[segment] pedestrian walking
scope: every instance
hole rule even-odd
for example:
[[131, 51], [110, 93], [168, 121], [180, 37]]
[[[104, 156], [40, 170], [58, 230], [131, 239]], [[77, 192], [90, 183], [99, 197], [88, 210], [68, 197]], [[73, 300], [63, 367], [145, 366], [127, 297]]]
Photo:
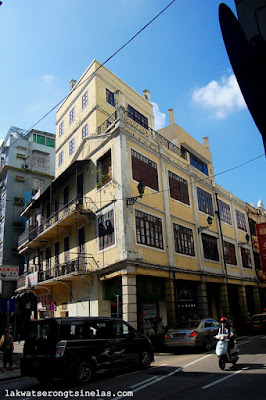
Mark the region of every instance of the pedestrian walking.
[[4, 333], [1, 338], [0, 343], [0, 350], [3, 351], [3, 367], [0, 372], [5, 372], [7, 365], [9, 365], [9, 369], [12, 370], [13, 364], [13, 349], [14, 351], [13, 337], [10, 332], [9, 329], [5, 329]]

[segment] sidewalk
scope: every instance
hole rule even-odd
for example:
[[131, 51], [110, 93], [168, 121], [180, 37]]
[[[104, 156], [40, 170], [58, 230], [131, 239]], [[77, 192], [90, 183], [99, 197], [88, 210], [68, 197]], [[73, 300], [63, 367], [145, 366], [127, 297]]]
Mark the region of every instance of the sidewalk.
[[[0, 371], [0, 381], [17, 378], [21, 376], [20, 367], [20, 359], [22, 356], [24, 343], [22, 340], [20, 343], [16, 342], [14, 342], [13, 364], [13, 368], [15, 368], [11, 371], [5, 370], [5, 372]], [[0, 368], [2, 368], [3, 364], [2, 359], [4, 354], [0, 353]]]

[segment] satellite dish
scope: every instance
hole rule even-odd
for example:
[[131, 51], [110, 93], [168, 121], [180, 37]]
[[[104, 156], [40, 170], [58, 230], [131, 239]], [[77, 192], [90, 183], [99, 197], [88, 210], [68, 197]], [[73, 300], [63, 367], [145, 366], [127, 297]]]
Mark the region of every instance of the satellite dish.
[[248, 108], [262, 136], [266, 152], [266, 95], [266, 43], [262, 36], [254, 36], [249, 42], [238, 20], [228, 6], [221, 2], [219, 9], [219, 17], [220, 25], [227, 53], [240, 88]]

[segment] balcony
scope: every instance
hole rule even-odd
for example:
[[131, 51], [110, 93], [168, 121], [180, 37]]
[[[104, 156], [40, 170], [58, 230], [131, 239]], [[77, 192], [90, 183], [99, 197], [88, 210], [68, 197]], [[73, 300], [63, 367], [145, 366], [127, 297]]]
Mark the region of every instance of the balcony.
[[80, 255], [77, 259], [69, 260], [61, 264], [59, 264], [42, 271], [39, 271], [38, 276], [38, 283], [50, 280], [59, 280], [56, 278], [64, 277], [64, 279], [70, 278], [74, 275], [78, 275], [86, 273], [91, 273], [98, 269], [98, 266], [93, 256]]
[[25, 286], [26, 274], [22, 274], [24, 275], [20, 275], [18, 278], [17, 283], [17, 289], [21, 289], [26, 287]]
[[123, 107], [121, 107], [111, 115], [98, 127], [97, 131], [98, 135], [110, 132], [112, 129], [116, 128], [118, 122], [121, 121], [130, 126], [138, 130], [142, 134], [151, 138], [157, 142], [157, 144], [161, 145], [165, 147], [169, 150], [173, 152], [184, 159], [187, 159], [187, 154], [183, 151], [177, 146], [162, 135], [155, 131], [151, 128], [147, 126], [147, 127], [142, 124], [140, 120], [136, 119], [137, 118], [133, 119], [131, 114], [126, 111]]
[[91, 201], [85, 200], [81, 196], [77, 196], [72, 200], [44, 221], [38, 226], [34, 225], [29, 228], [20, 235], [18, 241], [18, 248], [20, 252], [24, 246], [28, 245], [29, 247], [36, 248], [40, 247], [39, 242], [35, 240], [40, 236], [45, 239], [56, 237], [57, 228], [62, 227], [69, 226], [76, 222], [76, 216], [79, 216], [81, 210], [85, 214], [87, 214], [90, 218], [94, 218], [94, 213], [90, 210]]

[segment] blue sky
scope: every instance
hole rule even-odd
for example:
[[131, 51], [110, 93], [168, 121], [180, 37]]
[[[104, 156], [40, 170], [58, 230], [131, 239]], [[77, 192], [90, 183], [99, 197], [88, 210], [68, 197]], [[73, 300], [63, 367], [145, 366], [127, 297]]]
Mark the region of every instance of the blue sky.
[[[257, 204], [259, 198], [266, 204], [266, 163], [262, 139], [246, 107], [234, 78], [221, 35], [218, 18], [219, 0], [176, 0], [168, 9], [124, 49], [105, 65], [140, 94], [145, 88], [151, 92], [151, 101], [156, 103], [157, 127], [168, 125], [168, 108], [174, 108], [175, 122], [201, 142], [204, 136], [209, 137], [217, 183], [244, 201]], [[68, 94], [70, 79], [79, 79], [93, 59], [103, 62], [109, 57], [166, 6], [171, 0], [53, 0], [39, 1], [4, 0], [0, 10], [0, 91], [0, 138], [4, 138], [11, 125], [29, 129]], [[55, 133], [55, 110], [35, 127]], [[260, 156], [260, 158], [232, 171], [221, 173]], [[226, 4], [235, 12], [234, 0], [226, 0]]]

